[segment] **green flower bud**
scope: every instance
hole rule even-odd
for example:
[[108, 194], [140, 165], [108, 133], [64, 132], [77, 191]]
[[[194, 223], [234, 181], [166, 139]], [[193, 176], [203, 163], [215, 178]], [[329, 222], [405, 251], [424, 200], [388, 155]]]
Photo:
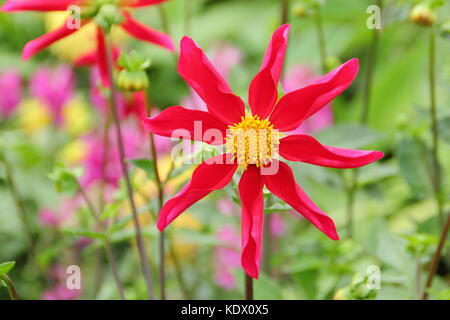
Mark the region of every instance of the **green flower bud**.
[[431, 26], [435, 23], [436, 19], [436, 14], [429, 5], [425, 4], [416, 4], [418, 5], [414, 6], [410, 14], [410, 20], [415, 23], [422, 26]]
[[440, 28], [440, 32], [441, 36], [445, 38], [450, 39], [450, 20], [447, 20], [443, 22]]
[[106, 31], [108, 32], [111, 28], [114, 24], [115, 25], [122, 23], [123, 17], [116, 5], [115, 5], [111, 3], [107, 3], [102, 5], [101, 5], [95, 17], [95, 19], [96, 23]]
[[117, 79], [117, 84], [119, 88], [123, 91], [127, 91], [131, 92], [140, 91], [146, 90], [149, 86], [149, 80], [145, 71], [129, 71], [126, 69], [124, 69], [119, 72]]

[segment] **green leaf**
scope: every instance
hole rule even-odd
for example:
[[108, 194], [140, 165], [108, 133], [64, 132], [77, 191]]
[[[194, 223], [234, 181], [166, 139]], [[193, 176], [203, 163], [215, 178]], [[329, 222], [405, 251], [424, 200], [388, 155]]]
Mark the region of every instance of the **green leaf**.
[[107, 205], [103, 212], [101, 213], [100, 218], [102, 220], [104, 220], [116, 217], [119, 212], [119, 210], [121, 206], [121, 202], [117, 201]]
[[104, 234], [100, 232], [96, 232], [88, 230], [82, 229], [64, 229], [62, 230], [63, 234], [75, 236], [91, 238], [96, 239], [103, 239], [105, 238]]
[[78, 179], [83, 173], [83, 168], [79, 167], [69, 168], [62, 164], [56, 164], [53, 170], [49, 175], [49, 177], [54, 183], [55, 187], [58, 192], [66, 194], [72, 196], [76, 194], [79, 188], [79, 184]]
[[138, 158], [136, 159], [132, 159], [128, 161], [131, 163], [136, 167], [144, 171], [148, 177], [149, 179], [153, 180], [155, 179], [154, 168], [154, 164], [152, 160], [145, 158]]
[[10, 262], [5, 262], [0, 264], [0, 276], [8, 274], [14, 267], [16, 263], [15, 261], [8, 261]]
[[401, 174], [417, 198], [422, 199], [428, 195], [429, 191], [429, 180], [424, 163], [424, 160], [428, 161], [427, 156], [419, 147], [414, 139], [410, 137], [404, 137], [398, 142], [397, 153]]

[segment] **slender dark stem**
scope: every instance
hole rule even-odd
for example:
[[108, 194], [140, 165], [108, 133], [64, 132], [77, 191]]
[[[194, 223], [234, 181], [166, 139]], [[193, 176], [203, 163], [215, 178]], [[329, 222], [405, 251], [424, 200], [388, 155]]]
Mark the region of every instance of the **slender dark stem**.
[[[153, 161], [153, 166], [156, 184], [157, 188], [158, 200], [158, 212], [160, 211], [163, 205], [164, 198], [164, 193], [163, 186], [158, 168], [157, 155], [156, 147], [155, 146], [154, 136], [151, 132], [149, 135], [150, 145], [150, 149], [151, 157]], [[159, 237], [159, 276], [160, 292], [161, 300], [166, 300], [165, 285], [165, 235], [164, 231], [161, 231]], [[149, 97], [147, 92], [147, 111], [149, 116], [151, 116], [150, 103]]]
[[191, 27], [192, 5], [191, 0], [184, 0], [184, 34], [186, 35], [190, 35], [191, 31]]
[[320, 57], [322, 72], [325, 73], [327, 72], [326, 59], [327, 56], [326, 49], [325, 37], [324, 32], [322, 20], [320, 8], [318, 7], [316, 10], [315, 17], [314, 17], [316, 29], [317, 37], [319, 45], [319, 49]]
[[441, 172], [439, 160], [439, 137], [438, 120], [436, 98], [436, 92], [435, 73], [436, 39], [435, 30], [432, 28], [430, 28], [429, 62], [429, 74], [430, 96], [430, 111], [432, 122], [431, 128], [432, 138], [432, 154], [434, 171], [436, 188], [435, 189], [435, 196], [439, 217], [440, 227], [444, 223], [443, 208], [443, 204], [441, 194]]
[[[369, 119], [370, 111], [374, 72], [376, 65], [378, 48], [379, 46], [380, 30], [375, 28], [372, 32], [372, 38], [367, 61], [367, 70], [365, 80], [363, 95], [363, 101], [361, 117], [360, 121], [362, 125], [367, 125]], [[348, 236], [352, 236], [354, 213], [354, 203], [357, 190], [359, 171], [358, 169], [354, 169], [351, 174], [351, 180], [347, 192], [347, 226]], [[377, 4], [382, 10], [383, 1], [381, 0], [377, 0]]]
[[2, 275], [0, 278], [0, 279], [4, 281], [7, 287], [11, 300], [19, 300], [19, 295], [18, 297], [17, 291], [13, 282], [8, 275]]
[[[112, 271], [115, 282], [121, 298], [123, 300], [125, 300], [125, 293], [122, 282], [119, 275], [116, 259], [114, 254], [112, 248], [109, 237], [106, 232], [103, 232], [104, 237], [103, 242], [105, 248], [105, 252]], [[97, 227], [101, 227], [101, 222], [94, 206], [81, 184], [79, 184], [79, 191], [81, 195], [96, 223]]]
[[[370, 106], [372, 90], [372, 86], [374, 70], [376, 65], [380, 34], [380, 30], [375, 28], [372, 32], [372, 39], [371, 44], [369, 50], [367, 62], [367, 70], [365, 80], [363, 95], [363, 109], [361, 115], [361, 124], [367, 124], [369, 118], [370, 110]], [[382, 0], [377, 0], [377, 5], [382, 9]]]
[[253, 278], [251, 278], [248, 274], [244, 272], [245, 274], [245, 300], [252, 300], [254, 299], [253, 292]]
[[449, 230], [450, 226], [450, 213], [448, 213], [446, 221], [442, 231], [438, 245], [434, 254], [430, 265], [427, 279], [425, 287], [423, 292], [422, 299], [427, 301], [429, 294], [428, 292], [431, 287], [440, 261], [443, 249], [445, 245]]
[[417, 299], [421, 299], [422, 294], [421, 291], [422, 290], [421, 285], [422, 287], [421, 281], [422, 283], [421, 276], [421, 266], [422, 268], [421, 260], [421, 256], [419, 253], [416, 258], [416, 291]]
[[112, 47], [111, 44], [110, 36], [108, 33], [106, 37], [107, 49], [107, 68], [110, 87], [110, 104], [113, 121], [116, 128], [116, 137], [118, 144], [118, 149], [120, 157], [120, 164], [125, 181], [128, 198], [130, 204], [136, 232], [136, 239], [141, 267], [145, 280], [148, 293], [151, 299], [155, 299], [152, 277], [149, 266], [149, 264], [141, 229], [136, 206], [133, 195], [133, 191], [127, 165], [125, 161], [125, 150], [118, 112], [118, 108], [116, 98], [116, 89], [113, 74]]
[[182, 273], [183, 270], [181, 266], [176, 252], [174, 248], [170, 243], [169, 245], [169, 249], [171, 258], [174, 265], [176, 276], [180, 286], [180, 288], [182, 292], [185, 299], [189, 300], [193, 299], [184, 278], [183, 271]]
[[281, 4], [281, 9], [280, 11], [281, 15], [280, 20], [281, 18], [281, 24], [284, 24], [288, 23], [289, 9], [289, 0], [281, 0], [280, 6]]
[[6, 156], [7, 155], [0, 154], [0, 160], [3, 164], [5, 169], [7, 182], [14, 202], [17, 208], [18, 215], [22, 225], [23, 230], [31, 246], [33, 246], [33, 236], [32, 229], [29, 223], [27, 216], [26, 210], [22, 200], [20, 196], [14, 179], [12, 166], [10, 164]]

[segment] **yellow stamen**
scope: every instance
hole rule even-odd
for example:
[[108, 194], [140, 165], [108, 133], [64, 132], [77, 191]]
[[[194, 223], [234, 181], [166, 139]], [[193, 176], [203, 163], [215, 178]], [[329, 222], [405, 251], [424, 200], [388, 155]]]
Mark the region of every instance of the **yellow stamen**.
[[278, 130], [274, 129], [269, 120], [263, 119], [256, 115], [255, 116], [247, 115], [240, 120], [240, 122], [230, 126], [227, 131], [226, 144], [226, 149], [227, 153], [232, 153], [234, 157], [241, 168], [246, 169], [248, 165], [253, 164], [259, 167], [263, 167], [271, 163], [273, 157], [277, 154], [280, 136]]

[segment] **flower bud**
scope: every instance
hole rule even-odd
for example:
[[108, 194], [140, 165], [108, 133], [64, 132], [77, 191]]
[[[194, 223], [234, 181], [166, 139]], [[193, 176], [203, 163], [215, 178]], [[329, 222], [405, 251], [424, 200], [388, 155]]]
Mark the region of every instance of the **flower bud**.
[[149, 80], [145, 71], [129, 71], [124, 69], [119, 72], [117, 79], [117, 84], [119, 88], [123, 91], [127, 91], [131, 92], [140, 91], [146, 90], [149, 86]]
[[440, 32], [441, 36], [445, 38], [450, 39], [450, 20], [447, 20], [442, 24], [440, 28]]
[[430, 8], [430, 6], [423, 4], [419, 4], [415, 6], [414, 6], [410, 14], [410, 20], [415, 23], [422, 26], [431, 26], [435, 23], [436, 19], [436, 15], [434, 11]]
[[297, 17], [301, 18], [308, 17], [309, 15], [309, 11], [307, 7], [303, 4], [302, 3], [298, 3], [294, 6], [293, 11], [294, 15]]

